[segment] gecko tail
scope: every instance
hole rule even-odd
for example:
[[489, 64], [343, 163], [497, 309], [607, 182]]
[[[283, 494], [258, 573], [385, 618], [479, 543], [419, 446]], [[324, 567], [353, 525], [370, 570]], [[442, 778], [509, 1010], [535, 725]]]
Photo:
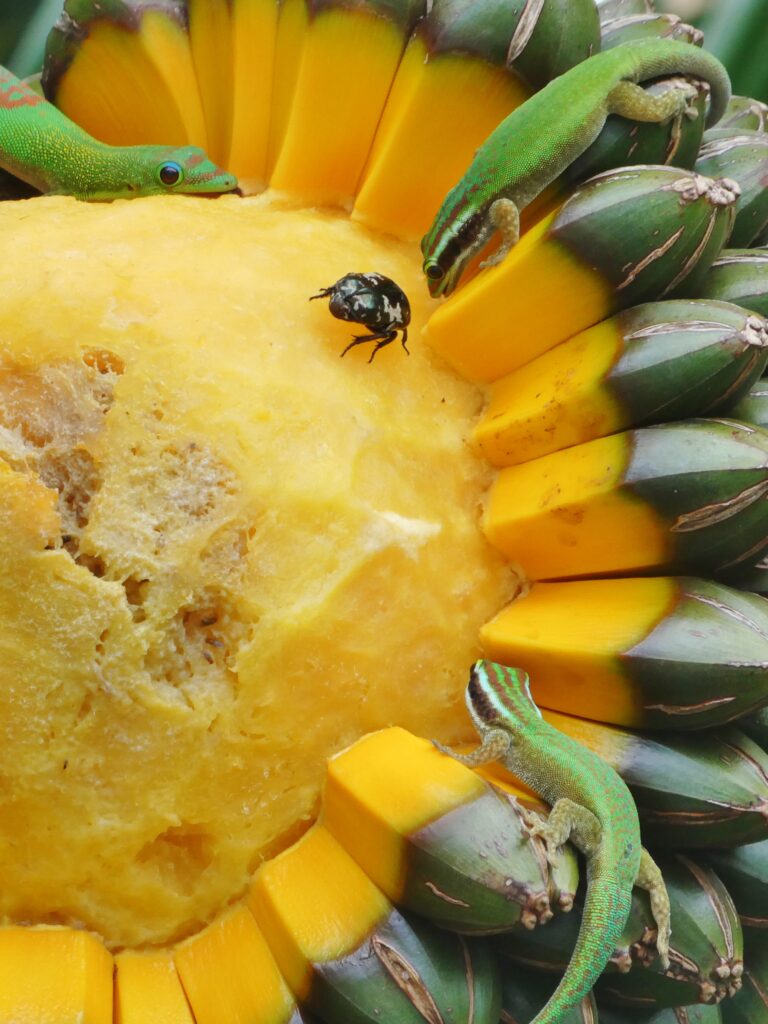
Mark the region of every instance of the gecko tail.
[[623, 931], [631, 906], [631, 893], [620, 892], [618, 887], [609, 887], [602, 883], [595, 884], [589, 883], [584, 904], [581, 925], [570, 961], [559, 983], [547, 1003], [532, 1020], [530, 1024], [561, 1024], [565, 1014], [572, 1009], [590, 992], [613, 954]]

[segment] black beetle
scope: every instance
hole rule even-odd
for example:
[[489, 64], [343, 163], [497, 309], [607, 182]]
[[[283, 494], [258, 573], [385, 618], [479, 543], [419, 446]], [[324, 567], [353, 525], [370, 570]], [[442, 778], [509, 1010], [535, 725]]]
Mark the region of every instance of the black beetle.
[[348, 273], [333, 284], [310, 297], [310, 301], [319, 298], [329, 298], [329, 309], [332, 315], [339, 319], [361, 324], [370, 330], [369, 334], [353, 336], [353, 340], [341, 352], [342, 357], [353, 347], [366, 342], [376, 342], [368, 362], [372, 361], [377, 352], [397, 338], [398, 331], [402, 331], [401, 344], [407, 355], [407, 326], [410, 321], [410, 306], [406, 295], [394, 281], [378, 272], [365, 273]]

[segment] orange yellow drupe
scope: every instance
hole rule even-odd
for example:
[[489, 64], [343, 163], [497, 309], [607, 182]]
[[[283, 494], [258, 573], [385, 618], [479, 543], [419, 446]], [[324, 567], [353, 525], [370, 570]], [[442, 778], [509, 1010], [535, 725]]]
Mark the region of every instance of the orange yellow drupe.
[[535, 580], [576, 577], [643, 569], [665, 563], [672, 542], [665, 522], [652, 507], [624, 486], [624, 476], [632, 453], [629, 434], [624, 433], [591, 441], [501, 471], [490, 492], [485, 519], [486, 535], [509, 558], [518, 562], [527, 578]]
[[229, 156], [232, 129], [234, 70], [232, 27], [233, 9], [228, 0], [188, 0], [189, 40], [194, 68], [206, 126], [208, 155], [216, 164], [223, 165]]
[[55, 101], [59, 108], [100, 141], [117, 145], [153, 143], [175, 145], [190, 143], [206, 148], [208, 139], [187, 32], [180, 22], [164, 10], [143, 10], [139, 25], [135, 30], [100, 19], [92, 25], [60, 80], [56, 84]]
[[0, 927], [0, 1019], [7, 1024], [113, 1024], [113, 959], [98, 938], [87, 932], [58, 927]]
[[185, 994], [170, 952], [166, 951], [153, 953], [125, 951], [115, 956], [115, 1024], [195, 1024], [187, 998]]
[[219, 915], [210, 926], [175, 949], [174, 960], [196, 1024], [220, 1024], [223, 1020], [235, 1024], [285, 1024], [294, 1011], [294, 1001], [278, 969], [269, 947], [252, 914], [243, 903]]
[[279, 6], [270, 0], [233, 0], [231, 16], [233, 74], [231, 99], [232, 109], [232, 126], [229, 152], [224, 166], [238, 177], [239, 185], [245, 195], [263, 190], [268, 179], [267, 164], [273, 92], [274, 64]]
[[[274, 190], [306, 203], [347, 206], [351, 205], [403, 47], [402, 29], [388, 19], [358, 8], [337, 7], [315, 12], [304, 32], [290, 109], [270, 183]], [[345, 97], [343, 118], [338, 116], [337, 106], [340, 95]], [[285, 59], [288, 47], [280, 47], [277, 60]], [[279, 67], [280, 76], [288, 73]]]
[[495, 127], [531, 93], [515, 73], [468, 54], [446, 53], [431, 57], [420, 34], [413, 35], [400, 64], [380, 122], [353, 211], [353, 217], [368, 225], [417, 241], [427, 230], [447, 193], [465, 172], [476, 150]]
[[391, 913], [392, 905], [326, 828], [316, 824], [302, 839], [259, 869], [249, 895], [249, 905], [268, 940], [279, 967], [297, 998], [306, 999], [311, 989], [313, 968], [341, 958], [357, 949], [369, 935]]
[[620, 407], [604, 381], [621, 350], [622, 339], [616, 321], [608, 320], [577, 335], [510, 374], [494, 382], [489, 389], [489, 401], [482, 418], [473, 430], [472, 439], [478, 451], [494, 465], [500, 467], [514, 465], [612, 432], [621, 426]]
[[672, 608], [678, 595], [672, 578], [625, 579], [533, 584], [528, 593], [515, 600], [482, 629], [482, 643], [488, 657], [523, 668], [530, 675], [533, 697], [540, 706], [576, 715], [629, 725], [638, 724], [641, 716], [634, 688], [621, 656], [644, 640]]

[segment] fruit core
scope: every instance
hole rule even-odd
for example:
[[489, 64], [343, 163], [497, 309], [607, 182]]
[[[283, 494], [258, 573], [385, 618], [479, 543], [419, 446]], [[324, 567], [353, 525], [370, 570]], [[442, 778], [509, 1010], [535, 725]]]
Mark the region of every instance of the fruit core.
[[[101, 205], [51, 198], [0, 204], [0, 241], [6, 268], [0, 323], [0, 598], [2, 661], [0, 712], [0, 918], [10, 922], [76, 923], [98, 931], [112, 948], [163, 944], [196, 932], [243, 891], [260, 863], [299, 836], [318, 813], [325, 759], [368, 731], [394, 724], [451, 742], [471, 735], [461, 702], [468, 665], [478, 655], [477, 630], [513, 593], [512, 574], [489, 549], [478, 526], [489, 471], [465, 444], [483, 397], [426, 351], [418, 334], [431, 308], [416, 247], [375, 235], [337, 214], [279, 208], [270, 198], [205, 200], [166, 197]], [[369, 365], [366, 345], [338, 357], [357, 327], [331, 318], [326, 302], [307, 299], [349, 271], [377, 271], [394, 279], [410, 297], [413, 313], [409, 356], [394, 342]]]

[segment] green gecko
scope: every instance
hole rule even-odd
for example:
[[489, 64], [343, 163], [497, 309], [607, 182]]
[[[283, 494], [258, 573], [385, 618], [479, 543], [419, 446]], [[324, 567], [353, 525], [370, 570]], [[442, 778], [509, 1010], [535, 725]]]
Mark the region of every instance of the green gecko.
[[154, 145], [117, 147], [96, 140], [5, 68], [0, 67], [0, 167], [46, 194], [70, 195], [82, 200], [98, 201], [168, 193], [217, 193], [231, 191], [237, 187], [237, 178], [213, 164], [201, 149], [189, 145], [178, 148]]
[[683, 113], [696, 117], [696, 109], [689, 106], [697, 90], [689, 83], [676, 84], [657, 97], [646, 93], [638, 83], [662, 75], [689, 74], [708, 83], [712, 93], [707, 125], [713, 124], [722, 116], [730, 96], [730, 82], [726, 70], [715, 57], [690, 44], [669, 39], [631, 41], [586, 59], [549, 83], [509, 115], [480, 146], [466, 173], [445, 199], [421, 245], [424, 258], [423, 267], [432, 296], [451, 294], [468, 262], [499, 231], [502, 245], [482, 266], [497, 265], [519, 239], [519, 212], [556, 179], [598, 137], [610, 113], [636, 121], [660, 122]]
[[460, 755], [436, 743], [437, 747], [471, 768], [497, 759], [544, 798], [552, 807], [548, 820], [531, 811], [525, 815], [529, 834], [543, 838], [550, 863], [555, 863], [559, 847], [570, 838], [586, 859], [587, 887], [580, 930], [571, 961], [553, 995], [530, 1024], [560, 1024], [565, 1014], [589, 992], [614, 951], [630, 911], [633, 884], [648, 890], [657, 927], [657, 947], [664, 969], [669, 965], [670, 912], [668, 895], [659, 869], [641, 844], [638, 818], [633, 798], [619, 775], [596, 754], [545, 722], [531, 695], [528, 677], [523, 671], [487, 661], [475, 662], [465, 696], [470, 715], [481, 737], [482, 745], [469, 755]]

